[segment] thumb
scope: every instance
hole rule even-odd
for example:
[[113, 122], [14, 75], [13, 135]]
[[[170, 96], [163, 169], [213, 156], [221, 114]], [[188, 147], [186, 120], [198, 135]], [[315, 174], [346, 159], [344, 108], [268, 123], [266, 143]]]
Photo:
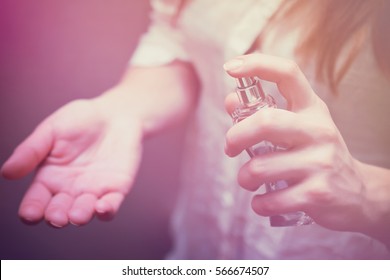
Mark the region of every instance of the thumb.
[[240, 56], [229, 61], [224, 64], [224, 68], [228, 74], [234, 77], [241, 77], [256, 76], [262, 79], [276, 83], [281, 93], [286, 99], [291, 111], [298, 111], [306, 108], [316, 103], [317, 97], [306, 78], [295, 62], [284, 58], [258, 53], [254, 53], [252, 54]]
[[49, 153], [52, 148], [53, 144], [53, 137], [52, 130], [50, 126], [47, 121], [41, 124], [16, 148], [12, 154], [8, 159], [3, 165], [1, 169], [1, 175], [8, 179], [17, 179], [25, 176], [36, 168], [46, 157]]

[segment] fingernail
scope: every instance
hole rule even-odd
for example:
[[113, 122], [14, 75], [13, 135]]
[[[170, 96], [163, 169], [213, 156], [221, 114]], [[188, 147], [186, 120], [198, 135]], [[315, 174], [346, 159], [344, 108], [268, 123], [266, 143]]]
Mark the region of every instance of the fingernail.
[[234, 59], [227, 61], [223, 66], [223, 68], [227, 71], [231, 71], [236, 70], [242, 66], [243, 64], [243, 60], [241, 59]]
[[55, 227], [58, 228], [62, 228], [63, 226], [55, 223], [51, 221], [50, 220], [50, 224]]
[[99, 214], [105, 214], [107, 212], [105, 208], [102, 206], [99, 207], [98, 205], [95, 209], [96, 213]]

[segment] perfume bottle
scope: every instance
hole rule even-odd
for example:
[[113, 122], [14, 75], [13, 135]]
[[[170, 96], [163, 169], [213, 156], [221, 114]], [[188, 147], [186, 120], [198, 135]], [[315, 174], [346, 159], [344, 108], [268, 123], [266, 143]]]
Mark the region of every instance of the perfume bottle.
[[[266, 108], [276, 108], [276, 104], [271, 95], [268, 95], [264, 92], [259, 79], [254, 77], [243, 77], [241, 78], [236, 78], [236, 82], [237, 86], [236, 90], [240, 103], [240, 105], [232, 114], [234, 124], [250, 116], [259, 110]], [[274, 227], [289, 226], [295, 226], [313, 224], [314, 222], [308, 215], [303, 212], [300, 211], [296, 212], [280, 215], [270, 216], [270, 225]], [[246, 150], [250, 157], [276, 151], [283, 148], [275, 146], [272, 143], [265, 141], [248, 148]], [[265, 186], [267, 192], [276, 191], [288, 187], [287, 182], [285, 181], [276, 181], [278, 182], [266, 183]]]

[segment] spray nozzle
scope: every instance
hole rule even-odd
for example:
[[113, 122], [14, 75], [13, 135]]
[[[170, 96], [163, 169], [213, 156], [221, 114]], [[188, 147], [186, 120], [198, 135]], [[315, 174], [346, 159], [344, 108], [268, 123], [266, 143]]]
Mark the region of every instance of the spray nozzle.
[[245, 106], [251, 106], [265, 99], [265, 94], [258, 79], [254, 77], [242, 77], [234, 79], [236, 80], [237, 87], [236, 91], [238, 95], [240, 102]]
[[253, 77], [240, 77], [235, 79], [237, 86], [239, 89], [243, 89], [254, 85], [256, 83], [256, 79]]

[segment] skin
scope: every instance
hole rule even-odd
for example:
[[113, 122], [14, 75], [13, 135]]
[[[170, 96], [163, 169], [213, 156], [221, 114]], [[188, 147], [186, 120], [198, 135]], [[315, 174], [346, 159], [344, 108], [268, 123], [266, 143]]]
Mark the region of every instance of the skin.
[[[96, 215], [103, 219], [111, 218], [118, 210], [126, 194], [131, 190], [140, 163], [143, 139], [184, 120], [196, 106], [198, 87], [197, 76], [189, 63], [175, 62], [163, 67], [130, 69], [116, 86], [95, 99], [74, 101], [61, 108], [42, 122], [25, 141], [19, 145], [1, 169], [2, 175], [9, 179], [18, 179], [35, 170], [35, 176], [20, 205], [19, 216], [32, 224], [44, 219], [56, 227], [63, 227], [70, 223], [77, 225], [85, 225]], [[272, 109], [262, 110], [235, 125], [227, 132], [225, 150], [227, 155], [236, 156], [246, 148], [264, 140], [283, 146], [286, 150], [253, 158], [240, 169], [238, 179], [241, 186], [249, 190], [255, 190], [264, 182], [283, 179], [289, 181], [290, 187], [277, 192], [254, 196], [252, 203], [253, 210], [259, 215], [267, 216], [301, 210], [306, 212], [319, 224], [331, 229], [347, 231], [358, 231], [374, 237], [389, 245], [390, 227], [390, 170], [365, 164], [353, 158], [333, 121], [325, 104], [317, 96], [296, 64], [286, 59], [260, 54], [254, 54], [239, 57], [225, 64], [225, 68], [232, 77], [257, 76], [265, 80], [275, 82], [288, 102], [288, 110]], [[229, 95], [226, 100], [226, 107], [229, 114], [238, 104], [234, 95]], [[152, 84], [149, 77], [155, 77]]]
[[[289, 188], [262, 195], [254, 195], [251, 208], [259, 215], [268, 216], [301, 210], [306, 212], [319, 224], [330, 229], [344, 231], [358, 231], [376, 238], [389, 245], [390, 241], [390, 170], [362, 163], [357, 160], [351, 155], [324, 102], [316, 95], [300, 69], [293, 61], [258, 53], [239, 57], [225, 64], [225, 69], [232, 77], [249, 76], [257, 76], [265, 80], [275, 82], [288, 103], [288, 110], [270, 108], [259, 111], [250, 117], [238, 123], [227, 132], [225, 150], [227, 155], [234, 157], [249, 147], [265, 140], [286, 148], [285, 150], [251, 158], [238, 172], [238, 182], [243, 188], [253, 191], [266, 182], [285, 180], [289, 182]], [[236, 96], [232, 94], [226, 98], [226, 109], [230, 114], [238, 104]]]
[[[59, 109], [46, 119], [17, 147], [9, 158], [3, 165], [1, 171], [2, 176], [9, 179], [18, 179], [33, 171], [37, 171], [20, 205], [19, 212], [21, 219], [29, 223], [36, 223], [44, 219], [53, 226], [60, 228], [69, 224], [80, 225], [86, 224], [96, 215], [102, 219], [110, 219], [118, 210], [126, 194], [130, 191], [135, 179], [141, 158], [143, 139], [159, 131], [184, 120], [195, 106], [197, 90], [197, 82], [195, 74], [190, 65], [182, 62], [175, 62], [167, 66], [152, 68], [131, 68], [117, 85], [98, 98], [87, 100], [78, 100], [70, 103]], [[151, 84], [150, 77], [158, 77]]]

